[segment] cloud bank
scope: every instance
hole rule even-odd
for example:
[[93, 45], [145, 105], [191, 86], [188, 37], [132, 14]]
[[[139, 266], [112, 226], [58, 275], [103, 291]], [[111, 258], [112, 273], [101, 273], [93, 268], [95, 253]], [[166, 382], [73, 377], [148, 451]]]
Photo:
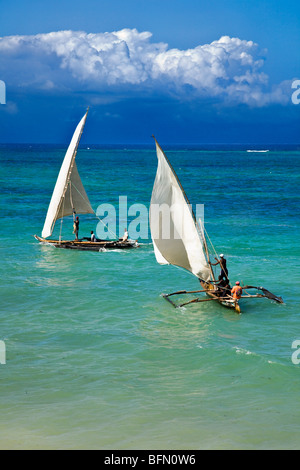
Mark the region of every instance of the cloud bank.
[[27, 36], [12, 36], [0, 38], [0, 78], [4, 80], [11, 89], [26, 91], [37, 91], [62, 93], [75, 92], [85, 92], [122, 94], [133, 97], [137, 94], [156, 94], [172, 96], [177, 99], [213, 99], [228, 103], [242, 103], [252, 106], [263, 106], [274, 103], [286, 104], [290, 98], [290, 85], [285, 83], [270, 87], [269, 78], [264, 72], [265, 54], [254, 42], [224, 36], [210, 44], [201, 45], [188, 50], [170, 49], [166, 43], [154, 43], [150, 32], [139, 32], [135, 29], [124, 29], [116, 32], [94, 34], [75, 31], [63, 31]]

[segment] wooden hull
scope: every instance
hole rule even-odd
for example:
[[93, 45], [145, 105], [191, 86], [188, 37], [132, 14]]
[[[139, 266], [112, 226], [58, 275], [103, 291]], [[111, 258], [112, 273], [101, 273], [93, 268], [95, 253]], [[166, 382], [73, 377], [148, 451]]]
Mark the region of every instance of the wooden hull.
[[71, 249], [79, 250], [84, 251], [93, 251], [97, 252], [112, 249], [130, 249], [140, 247], [136, 242], [130, 241], [125, 242], [119, 241], [99, 241], [93, 242], [86, 240], [50, 240], [42, 238], [34, 234], [35, 239], [42, 243], [49, 244], [54, 246], [58, 248]]
[[212, 298], [222, 305], [227, 308], [234, 309], [237, 313], [241, 314], [241, 309], [238, 300], [233, 299], [232, 297], [228, 297], [228, 299], [224, 300], [224, 298], [219, 298], [215, 295], [214, 290], [214, 285], [208, 282], [208, 283], [201, 281], [200, 282], [200, 283], [203, 288], [208, 296]]

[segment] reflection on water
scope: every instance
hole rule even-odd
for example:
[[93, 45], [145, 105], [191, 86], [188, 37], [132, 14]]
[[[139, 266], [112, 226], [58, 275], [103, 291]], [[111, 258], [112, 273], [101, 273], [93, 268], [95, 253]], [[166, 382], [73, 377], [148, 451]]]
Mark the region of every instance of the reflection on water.
[[35, 263], [38, 275], [30, 278], [30, 281], [37, 285], [42, 285], [61, 286], [62, 284], [68, 287], [75, 286], [78, 277], [76, 274], [72, 275], [78, 268], [78, 263], [81, 262], [77, 252], [73, 252], [66, 250], [62, 250], [47, 244], [39, 244], [38, 248], [39, 250], [39, 254]]

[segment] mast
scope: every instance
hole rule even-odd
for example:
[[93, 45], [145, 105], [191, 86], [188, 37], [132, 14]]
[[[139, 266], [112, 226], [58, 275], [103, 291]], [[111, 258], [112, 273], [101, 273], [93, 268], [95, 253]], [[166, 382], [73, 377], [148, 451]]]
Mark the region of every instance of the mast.
[[[74, 148], [68, 174], [67, 175], [66, 181], [59, 205], [58, 205], [53, 224], [52, 231], [53, 229], [63, 202], [67, 191], [70, 180], [74, 165], [80, 140], [82, 135], [86, 120], [89, 109], [89, 106], [88, 108], [85, 115], [84, 115], [82, 124], [80, 127], [80, 133], [77, 139], [75, 148]], [[70, 202], [72, 206], [73, 211], [74, 210], [74, 206], [72, 196], [72, 192], [70, 187]]]
[[209, 263], [210, 259], [207, 243], [203, 227], [202, 226], [202, 222], [200, 219], [201, 229], [200, 228], [200, 227], [193, 211], [192, 206], [180, 181], [173, 167], [165, 153], [157, 141], [154, 135], [151, 137], [153, 137], [157, 146], [159, 147], [163, 154], [167, 162], [175, 177], [184, 197], [186, 202], [190, 209], [191, 214], [194, 220], [197, 230], [201, 236], [201, 237], [205, 251], [206, 259], [209, 266], [211, 272], [212, 280], [215, 281], [215, 278], [214, 273], [212, 267]]
[[[74, 166], [78, 148], [84, 128], [89, 110], [88, 106], [85, 116], [84, 116], [82, 125], [80, 129], [80, 133], [78, 138], [76, 144], [73, 154], [69, 171], [66, 181], [66, 183], [63, 195], [60, 204], [57, 211], [56, 216], [58, 215], [62, 201], [65, 196], [70, 180], [72, 172]], [[73, 210], [74, 206], [73, 201], [71, 187], [70, 190], [70, 200]]]
[[[207, 242], [202, 224], [201, 220], [199, 218], [201, 231], [202, 239], [205, 250], [207, 261], [208, 262], [211, 273], [212, 280], [214, 281], [216, 280], [215, 277], [213, 269], [210, 263], [210, 257], [208, 249]], [[198, 223], [197, 221], [197, 224], [199, 227]]]
[[72, 201], [75, 195], [68, 202], [66, 199], [66, 195], [73, 179], [76, 184], [73, 185], [77, 191], [77, 203], [79, 208], [78, 213], [94, 213], [82, 184], [75, 161], [79, 143], [85, 124], [88, 112], [88, 109], [87, 111], [79, 123], [76, 128], [62, 164], [56, 183], [48, 209], [43, 230], [41, 235], [45, 238], [49, 237], [52, 233], [56, 220], [65, 216], [73, 214], [74, 204]]
[[[157, 152], [158, 164], [157, 171], [152, 193], [150, 208], [150, 226], [155, 255], [159, 264], [170, 264], [181, 267], [189, 271], [201, 280], [208, 281], [211, 275], [205, 248], [205, 237], [201, 236], [199, 229], [192, 207], [177, 175], [167, 157], [154, 137]], [[153, 216], [155, 206], [160, 208], [164, 206], [169, 208], [170, 226], [170, 235], [169, 239], [164, 238], [163, 229], [163, 221], [160, 212], [158, 218]]]

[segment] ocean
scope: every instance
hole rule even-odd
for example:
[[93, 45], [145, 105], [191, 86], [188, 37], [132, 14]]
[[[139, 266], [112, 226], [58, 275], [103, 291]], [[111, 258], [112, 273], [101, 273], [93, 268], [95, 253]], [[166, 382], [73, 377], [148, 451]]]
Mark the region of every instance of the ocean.
[[[0, 364], [1, 398], [0, 403], [1, 449], [157, 449], [190, 450], [213, 449], [300, 449], [300, 315], [299, 296], [300, 148], [261, 146], [269, 152], [246, 152], [256, 147], [238, 146], [163, 146], [192, 204], [204, 204], [206, 230], [217, 252], [226, 255], [230, 280], [263, 287], [283, 297], [284, 305], [265, 299], [251, 299], [243, 302], [242, 316], [213, 302], [205, 302], [174, 309], [160, 294], [174, 291], [199, 289], [198, 280], [187, 272], [171, 266], [161, 266], [156, 262], [145, 215], [137, 228], [133, 209], [149, 206], [157, 165], [154, 145], [136, 147], [81, 145], [77, 155], [77, 166], [93, 208], [107, 204], [116, 208], [117, 228], [122, 235], [125, 224], [142, 232], [139, 249], [109, 251], [97, 253], [59, 249], [38, 243], [33, 236], [41, 233], [52, 192], [66, 149], [64, 145], [0, 145], [1, 234], [1, 293]], [[90, 215], [81, 215], [80, 220], [80, 236], [88, 236], [91, 230], [100, 231], [99, 220]], [[55, 226], [55, 235], [61, 228], [66, 238], [72, 236], [72, 220], [68, 218]], [[128, 221], [124, 220], [124, 208], [118, 207], [127, 197]]]

